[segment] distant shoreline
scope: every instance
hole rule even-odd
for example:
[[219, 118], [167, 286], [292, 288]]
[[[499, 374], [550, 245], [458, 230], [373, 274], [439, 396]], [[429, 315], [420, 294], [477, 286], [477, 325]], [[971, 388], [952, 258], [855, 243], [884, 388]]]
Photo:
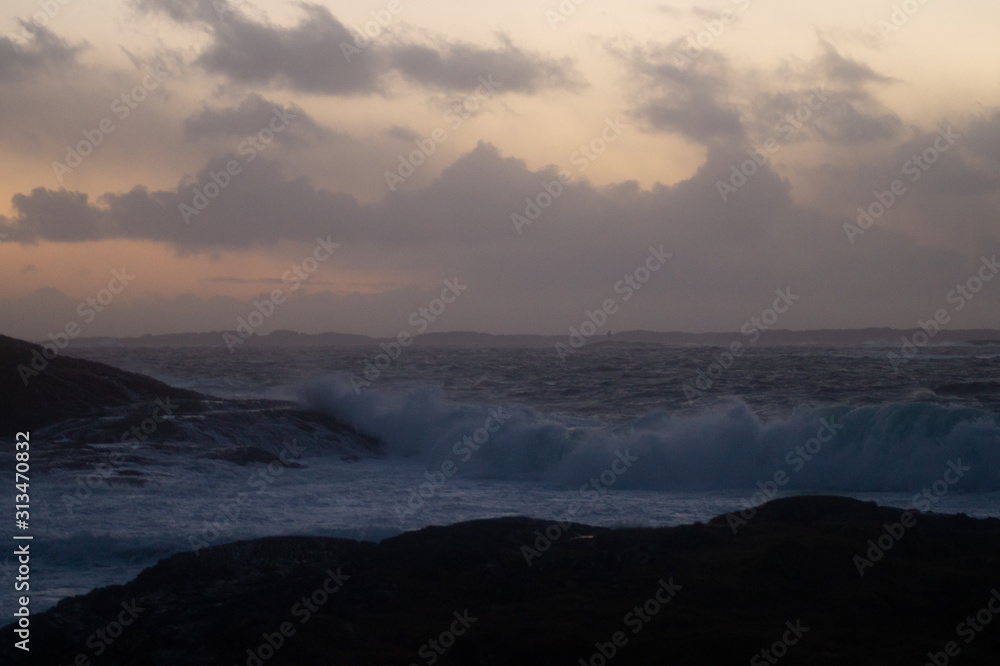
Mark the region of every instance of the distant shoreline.
[[[891, 347], [900, 346], [904, 337], [909, 338], [921, 329], [863, 328], [864, 329], [772, 330], [764, 331], [753, 346], [856, 346]], [[634, 330], [588, 338], [586, 346], [601, 346], [611, 344], [645, 344], [679, 346], [702, 346], [725, 347], [735, 342], [746, 342], [746, 337], [737, 331], [699, 333]], [[428, 347], [549, 347], [566, 340], [566, 335], [496, 334], [457, 331], [429, 333], [414, 336], [414, 345]], [[249, 347], [360, 347], [374, 345], [394, 338], [329, 332], [310, 334], [279, 330], [266, 334], [255, 334], [243, 341]], [[85, 337], [72, 340], [73, 346], [104, 347], [226, 347], [222, 330], [209, 332], [148, 335], [137, 337]], [[963, 345], [1000, 346], [1000, 329], [969, 329], [965, 330], [942, 330], [935, 335], [931, 345]]]

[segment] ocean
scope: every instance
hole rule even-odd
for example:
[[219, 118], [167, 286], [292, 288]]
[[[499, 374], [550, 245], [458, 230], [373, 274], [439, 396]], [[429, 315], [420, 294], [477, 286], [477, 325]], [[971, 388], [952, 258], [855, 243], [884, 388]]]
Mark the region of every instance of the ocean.
[[[804, 493], [844, 495], [896, 507], [1000, 517], [1000, 345], [925, 346], [901, 363], [886, 356], [898, 348], [878, 344], [850, 347], [751, 347], [738, 356], [716, 348], [591, 342], [562, 360], [552, 347], [482, 348], [408, 347], [393, 359], [374, 348], [185, 348], [107, 346], [73, 347], [66, 354], [108, 364], [219, 397], [293, 400], [380, 439], [385, 455], [345, 455], [317, 437], [278, 438], [256, 426], [252, 408], [240, 417], [241, 427], [212, 434], [219, 447], [257, 445], [281, 456], [279, 465], [209, 457], [206, 445], [180, 441], [160, 447], [133, 441], [124, 462], [102, 467], [45, 455], [44, 438], [59, 438], [59, 426], [32, 433], [33, 600], [36, 612], [95, 587], [124, 583], [164, 556], [237, 540], [277, 535], [321, 535], [376, 541], [408, 530], [480, 518], [517, 515], [606, 526], [671, 526], [731, 513], [734, 529], [754, 516], [752, 507], [772, 498]], [[92, 442], [110, 453], [123, 447], [121, 441]], [[16, 573], [8, 558], [0, 578]]]

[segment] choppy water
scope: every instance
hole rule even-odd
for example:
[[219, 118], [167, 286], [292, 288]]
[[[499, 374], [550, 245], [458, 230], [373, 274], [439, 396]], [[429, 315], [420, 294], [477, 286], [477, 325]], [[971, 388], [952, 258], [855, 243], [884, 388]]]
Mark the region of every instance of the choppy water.
[[[757, 348], [715, 367], [721, 349], [627, 345], [590, 345], [562, 362], [551, 348], [487, 349], [410, 348], [357, 395], [348, 377], [361, 375], [380, 349], [251, 349], [79, 348], [72, 353], [223, 397], [291, 397], [382, 439], [387, 456], [349, 462], [305, 441], [296, 460], [304, 466], [270, 475], [262, 464], [244, 466], [200, 457], [190, 448], [142, 451], [142, 462], [130, 470], [136, 484], [101, 485], [81, 502], [65, 502], [89, 470], [69, 469], [54, 461], [32, 482], [38, 582], [45, 605], [99, 585], [124, 582], [159, 558], [194, 546], [276, 534], [315, 534], [377, 540], [404, 530], [489, 516], [526, 515], [604, 525], [671, 525], [702, 520], [764, 499], [762, 488], [788, 493], [838, 493], [894, 505], [981, 516], [1000, 515], [1000, 347], [928, 347], [894, 373], [883, 348]], [[275, 447], [281, 442], [262, 442], [249, 421], [244, 442]], [[918, 496], [936, 483], [942, 495]]]

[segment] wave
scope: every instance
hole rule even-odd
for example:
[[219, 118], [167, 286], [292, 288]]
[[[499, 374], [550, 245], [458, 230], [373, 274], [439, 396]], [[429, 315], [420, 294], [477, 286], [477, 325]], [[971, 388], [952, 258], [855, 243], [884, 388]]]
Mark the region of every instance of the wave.
[[941, 394], [964, 396], [973, 396], [978, 395], [1000, 393], [1000, 381], [992, 380], [972, 380], [964, 382], [954, 382], [935, 387], [934, 392]]
[[473, 477], [541, 481], [570, 488], [593, 482], [593, 488], [647, 490], [712, 490], [753, 489], [781, 477], [783, 490], [864, 492], [891, 491], [918, 492], [944, 478], [955, 479], [954, 465], [969, 467], [947, 490], [984, 491], [1000, 489], [1000, 416], [979, 410], [920, 402], [889, 403], [867, 406], [800, 406], [785, 418], [762, 420], [743, 402], [735, 399], [700, 413], [675, 415], [665, 411], [654, 411], [624, 424], [610, 425], [597, 421], [540, 412], [530, 408], [459, 404], [448, 401], [439, 387], [423, 386], [394, 391], [366, 390], [357, 395], [346, 378], [337, 375], [302, 389], [301, 398], [307, 407], [324, 412], [380, 440], [390, 456], [419, 457], [433, 473], [441, 471]]

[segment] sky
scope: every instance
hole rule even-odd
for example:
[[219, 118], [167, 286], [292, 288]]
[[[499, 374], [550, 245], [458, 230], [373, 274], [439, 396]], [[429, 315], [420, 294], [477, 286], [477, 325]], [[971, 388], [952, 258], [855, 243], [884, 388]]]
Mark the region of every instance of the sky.
[[589, 320], [597, 330], [733, 331], [772, 308], [775, 329], [913, 327], [936, 316], [945, 328], [999, 328], [1000, 180], [1000, 4], [994, 2], [725, 0], [713, 3], [579, 0], [285, 2], [278, 0], [4, 0], [0, 28], [0, 333], [39, 340], [66, 329], [88, 336], [230, 330], [251, 316], [257, 333], [280, 329], [390, 335], [439, 331], [563, 334]]

